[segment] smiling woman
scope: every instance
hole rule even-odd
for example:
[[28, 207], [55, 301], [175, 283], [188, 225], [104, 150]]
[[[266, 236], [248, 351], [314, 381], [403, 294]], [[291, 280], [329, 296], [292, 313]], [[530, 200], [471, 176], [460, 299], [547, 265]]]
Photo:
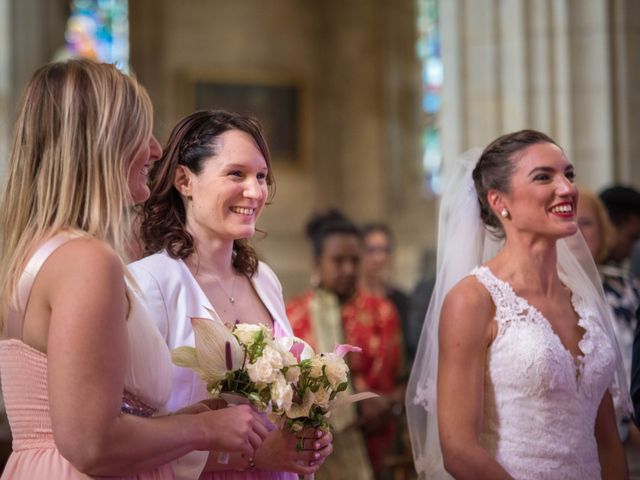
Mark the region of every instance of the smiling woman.
[[417, 470], [422, 478], [472, 478], [519, 479], [552, 478], [574, 479], [627, 478], [625, 458], [616, 427], [612, 395], [624, 410], [631, 406], [608, 309], [591, 256], [582, 237], [577, 234], [576, 208], [578, 196], [572, 167], [561, 148], [542, 132], [526, 130], [499, 137], [482, 152], [478, 161], [461, 162], [445, 189], [440, 213], [438, 263], [435, 287], [407, 392], [407, 409]]
[[[171, 134], [163, 156], [150, 173], [151, 195], [142, 212], [141, 233], [147, 257], [130, 265], [130, 269], [149, 303], [155, 320], [168, 345], [172, 348], [195, 345], [195, 336], [190, 317], [210, 318], [217, 317], [229, 326], [238, 323], [261, 324], [272, 330], [276, 338], [293, 335], [285, 311], [280, 283], [272, 270], [258, 259], [248, 240], [256, 232], [256, 225], [273, 185], [269, 151], [259, 124], [251, 118], [222, 111], [198, 111], [178, 122]], [[298, 437], [268, 425], [271, 432], [252, 456], [233, 454], [226, 458], [218, 453], [198, 452], [188, 455], [173, 464], [177, 479], [208, 478], [241, 479], [297, 479], [297, 474], [313, 474], [332, 450], [332, 436], [319, 431], [303, 432], [307, 437], [312, 436], [317, 440], [303, 451], [297, 451]], [[206, 386], [197, 374], [185, 368], [173, 367], [174, 388], [165, 408], [172, 411], [207, 397]]]

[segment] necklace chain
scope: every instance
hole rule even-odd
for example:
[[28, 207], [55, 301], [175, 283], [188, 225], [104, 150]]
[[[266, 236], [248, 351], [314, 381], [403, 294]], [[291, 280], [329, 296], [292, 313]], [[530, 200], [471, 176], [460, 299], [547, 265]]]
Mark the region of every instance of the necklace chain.
[[222, 283], [219, 278], [215, 278], [221, 291], [225, 294], [232, 305], [235, 305], [235, 294], [234, 296], [236, 281], [236, 275], [234, 274], [231, 287], [231, 294], [228, 293], [223, 286]]

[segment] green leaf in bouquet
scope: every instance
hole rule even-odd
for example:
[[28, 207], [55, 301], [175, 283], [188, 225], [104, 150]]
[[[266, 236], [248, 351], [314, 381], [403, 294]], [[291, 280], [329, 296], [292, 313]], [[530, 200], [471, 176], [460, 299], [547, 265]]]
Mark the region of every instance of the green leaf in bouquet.
[[258, 405], [262, 404], [262, 400], [260, 395], [259, 393], [254, 391], [254, 392], [249, 393], [247, 397], [250, 401]]

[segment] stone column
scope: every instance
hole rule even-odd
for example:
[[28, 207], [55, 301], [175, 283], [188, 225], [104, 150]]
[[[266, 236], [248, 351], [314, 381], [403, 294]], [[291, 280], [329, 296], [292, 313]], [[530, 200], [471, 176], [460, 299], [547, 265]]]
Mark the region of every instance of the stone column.
[[443, 114], [443, 151], [445, 164], [468, 148], [485, 145], [500, 134], [527, 127], [546, 131], [559, 142], [577, 167], [580, 183], [597, 189], [616, 180], [628, 178], [634, 171], [630, 157], [639, 150], [634, 144], [630, 133], [634, 120], [633, 98], [632, 83], [640, 74], [639, 61], [632, 57], [638, 43], [638, 5], [628, 0], [615, 0], [612, 4], [606, 0], [449, 0], [440, 2], [444, 69]]

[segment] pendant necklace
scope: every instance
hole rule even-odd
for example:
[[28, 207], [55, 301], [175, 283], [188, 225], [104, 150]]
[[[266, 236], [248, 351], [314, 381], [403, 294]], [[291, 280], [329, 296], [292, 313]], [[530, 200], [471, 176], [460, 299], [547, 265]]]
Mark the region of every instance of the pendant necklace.
[[234, 296], [236, 280], [236, 275], [234, 274], [231, 287], [231, 294], [228, 293], [224, 288], [221, 281], [217, 277], [216, 279], [221, 291], [222, 291], [232, 305], [235, 305], [235, 296]]

